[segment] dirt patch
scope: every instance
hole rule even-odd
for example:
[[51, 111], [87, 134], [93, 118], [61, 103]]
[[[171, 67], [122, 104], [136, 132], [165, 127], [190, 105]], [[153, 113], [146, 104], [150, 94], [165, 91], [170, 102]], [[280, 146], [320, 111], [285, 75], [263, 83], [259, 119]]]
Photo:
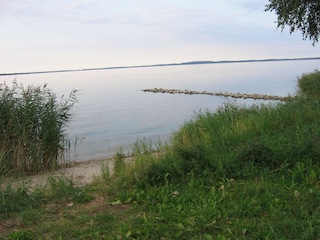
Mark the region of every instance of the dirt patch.
[[79, 162], [71, 164], [71, 166], [60, 169], [52, 172], [18, 178], [7, 178], [2, 180], [0, 185], [2, 187], [9, 183], [13, 186], [17, 186], [22, 183], [28, 183], [28, 186], [34, 187], [35, 186], [41, 186], [47, 183], [47, 178], [50, 176], [54, 177], [63, 176], [73, 180], [73, 183], [78, 186], [82, 186], [91, 182], [95, 177], [99, 177], [102, 172], [102, 167], [104, 168], [108, 167], [111, 175], [113, 167], [113, 159], [101, 159], [99, 160], [92, 160], [83, 162]]

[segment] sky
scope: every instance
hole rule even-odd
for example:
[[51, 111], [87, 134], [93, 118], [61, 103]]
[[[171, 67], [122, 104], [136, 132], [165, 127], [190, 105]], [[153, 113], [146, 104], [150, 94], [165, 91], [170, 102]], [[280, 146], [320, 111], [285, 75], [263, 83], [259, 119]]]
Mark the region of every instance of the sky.
[[255, 59], [280, 58], [319, 57], [319, 43], [312, 47], [312, 42], [303, 40], [300, 31], [290, 35], [288, 29], [284, 31], [277, 29], [275, 13], [264, 11], [267, 0], [133, 0], [0, 0], [0, 73], [4, 73], [89, 68], [176, 63], [194, 61], [244, 60]]

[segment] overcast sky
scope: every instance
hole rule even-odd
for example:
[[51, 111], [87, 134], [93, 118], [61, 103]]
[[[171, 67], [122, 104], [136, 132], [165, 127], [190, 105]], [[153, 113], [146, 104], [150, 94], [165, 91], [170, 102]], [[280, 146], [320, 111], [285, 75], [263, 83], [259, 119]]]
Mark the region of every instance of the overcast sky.
[[267, 0], [94, 0], [0, 0], [0, 28], [1, 34], [0, 43], [0, 73], [28, 71], [35, 71], [100, 67], [125, 66], [207, 60], [229, 60], [274, 58], [313, 57], [319, 56], [319, 44], [313, 47], [311, 41], [304, 41], [300, 32], [290, 35], [287, 30], [283, 32], [276, 28], [276, 14], [264, 11]]

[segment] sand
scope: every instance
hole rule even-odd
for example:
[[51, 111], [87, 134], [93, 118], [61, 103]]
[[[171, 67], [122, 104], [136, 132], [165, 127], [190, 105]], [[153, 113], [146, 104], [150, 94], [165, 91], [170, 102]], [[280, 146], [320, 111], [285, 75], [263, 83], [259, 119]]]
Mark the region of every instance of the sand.
[[49, 173], [44, 173], [31, 176], [26, 176], [19, 178], [10, 178], [2, 179], [0, 186], [3, 187], [9, 183], [13, 186], [17, 186], [20, 184], [26, 183], [32, 187], [44, 185], [48, 182], [47, 181], [48, 177], [65, 177], [72, 180], [74, 184], [78, 186], [82, 186], [91, 182], [97, 177], [101, 176], [102, 172], [102, 166], [104, 167], [108, 166], [111, 175], [113, 167], [113, 159], [103, 159], [101, 160], [93, 160], [73, 163], [70, 167], [66, 167]]

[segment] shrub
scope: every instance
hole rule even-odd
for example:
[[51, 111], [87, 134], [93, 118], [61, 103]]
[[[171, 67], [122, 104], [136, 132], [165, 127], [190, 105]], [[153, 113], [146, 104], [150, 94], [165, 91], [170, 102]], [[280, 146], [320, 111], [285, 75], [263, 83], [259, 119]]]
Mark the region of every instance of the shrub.
[[0, 175], [4, 175], [9, 172], [28, 173], [51, 169], [57, 166], [63, 159], [63, 155], [66, 150], [66, 144], [67, 140], [65, 134], [66, 127], [72, 118], [71, 109], [76, 101], [76, 90], [72, 91], [68, 98], [62, 97], [58, 103], [57, 98], [48, 88], [46, 84], [42, 86], [28, 86], [26, 88], [14, 81], [10, 88], [6, 83], [0, 85], [0, 123], [1, 127], [0, 134], [0, 150], [1, 156], [0, 171]]
[[320, 71], [315, 71], [314, 73], [304, 74], [298, 81], [298, 88], [299, 94], [303, 95], [304, 96], [315, 97], [319, 98], [320, 96]]

